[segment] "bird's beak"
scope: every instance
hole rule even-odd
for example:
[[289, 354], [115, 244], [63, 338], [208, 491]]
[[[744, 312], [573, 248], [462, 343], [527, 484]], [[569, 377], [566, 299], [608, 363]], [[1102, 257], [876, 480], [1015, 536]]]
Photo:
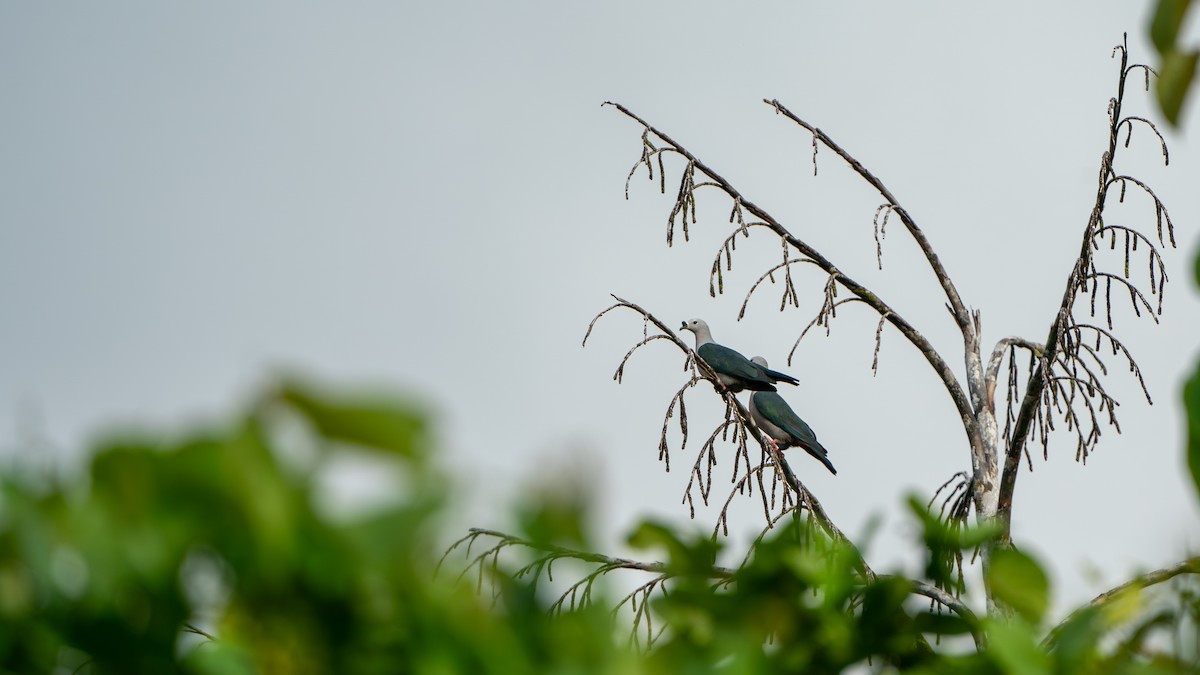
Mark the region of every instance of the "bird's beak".
[[680, 330], [685, 330], [687, 329], [687, 325], [686, 322], [681, 322], [681, 325]]

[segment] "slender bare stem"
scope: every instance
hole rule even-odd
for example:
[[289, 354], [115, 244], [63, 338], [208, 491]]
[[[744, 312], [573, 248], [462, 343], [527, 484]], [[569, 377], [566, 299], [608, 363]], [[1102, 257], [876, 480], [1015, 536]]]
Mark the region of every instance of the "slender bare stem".
[[832, 150], [851, 166], [851, 168], [880, 193], [890, 207], [890, 211], [897, 214], [920, 248], [945, 293], [951, 308], [951, 313], [968, 343], [974, 340], [974, 328], [971, 317], [950, 277], [925, 234], [881, 180], [825, 133], [797, 116], [777, 100], [764, 98], [763, 102], [773, 107], [777, 113], [781, 114], [813, 134], [815, 140]]

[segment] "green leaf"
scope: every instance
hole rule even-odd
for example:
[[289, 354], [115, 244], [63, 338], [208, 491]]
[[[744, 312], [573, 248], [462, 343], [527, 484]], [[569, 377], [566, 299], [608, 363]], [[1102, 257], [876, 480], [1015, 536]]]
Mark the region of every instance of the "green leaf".
[[1099, 612], [1094, 608], [1088, 608], [1079, 613], [1059, 629], [1051, 652], [1061, 672], [1087, 672], [1099, 658], [1098, 645], [1105, 634], [1104, 625], [1100, 619]]
[[354, 444], [367, 449], [380, 450], [415, 459], [425, 455], [428, 444], [425, 415], [409, 404], [386, 396], [331, 396], [297, 380], [288, 380], [283, 383], [277, 394], [278, 399], [306, 417], [321, 434], [329, 439]]
[[628, 544], [636, 549], [664, 548], [667, 552], [669, 565], [674, 573], [684, 575], [689, 573], [705, 579], [711, 570], [720, 548], [719, 544], [706, 535], [697, 534], [686, 540], [677, 529], [663, 523], [648, 520], [641, 523], [627, 538]]
[[941, 588], [962, 590], [958, 575], [958, 570], [963, 550], [974, 549], [995, 538], [1001, 529], [998, 523], [991, 522], [972, 527], [962, 523], [946, 522], [936, 513], [929, 510], [923, 501], [911, 495], [908, 499], [909, 508], [920, 520], [927, 555], [924, 575]]
[[1185, 385], [1184, 390], [1184, 402], [1187, 413], [1187, 462], [1198, 497], [1200, 497], [1200, 364], [1198, 364], [1194, 372]]
[[668, 525], [652, 521], [642, 521], [627, 538], [628, 544], [636, 549], [648, 549], [654, 547], [661, 546], [669, 550], [685, 548], [683, 543]]
[[1160, 54], [1164, 55], [1175, 50], [1176, 40], [1190, 4], [1190, 0], [1159, 0], [1155, 8], [1150, 27], [1150, 34], [1154, 45]]
[[554, 482], [526, 490], [521, 502], [516, 511], [521, 533], [530, 540], [543, 543], [585, 548], [589, 548], [587, 515], [591, 510], [592, 497], [590, 485], [583, 476], [567, 473], [567, 475], [555, 475]]
[[1048, 606], [1048, 579], [1039, 564], [1024, 553], [1015, 549], [1003, 548], [994, 551], [984, 580], [995, 599], [1010, 607], [1031, 624], [1037, 625], [1043, 617]]
[[920, 632], [942, 635], [954, 635], [969, 634], [970, 626], [960, 615], [948, 612], [920, 612], [914, 618], [916, 627]]
[[1200, 287], [1200, 254], [1195, 257], [1193, 269], [1195, 283]]
[[1036, 636], [1030, 626], [1019, 621], [1008, 622], [988, 621], [987, 632], [989, 640], [988, 654], [1003, 672], [1013, 675], [1035, 675], [1052, 673], [1051, 660], [1048, 654], [1039, 647]]
[[1175, 51], [1164, 53], [1156, 85], [1157, 96], [1164, 115], [1171, 124], [1177, 124], [1185, 98], [1194, 79], [1200, 53], [1194, 50], [1189, 52]]

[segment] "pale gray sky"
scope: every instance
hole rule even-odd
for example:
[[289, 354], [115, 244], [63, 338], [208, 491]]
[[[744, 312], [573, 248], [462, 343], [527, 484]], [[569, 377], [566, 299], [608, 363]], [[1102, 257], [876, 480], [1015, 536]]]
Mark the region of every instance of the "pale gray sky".
[[[640, 178], [625, 202], [623, 179], [639, 152], [638, 128], [601, 101], [618, 100], [677, 138], [854, 277], [871, 285], [959, 365], [959, 343], [931, 276], [898, 226], [888, 233], [883, 272], [876, 271], [870, 219], [879, 199], [827, 151], [812, 177], [809, 137], [759, 102], [774, 97], [833, 136], [882, 178], [927, 232], [969, 305], [982, 310], [986, 343], [1012, 333], [1044, 340], [1091, 206], [1117, 67], [1109, 52], [1128, 30], [1134, 59], [1149, 60], [1141, 2], [925, 4], [873, 2], [335, 3], [5, 3], [0, 12], [0, 440], [15, 446], [31, 425], [68, 449], [121, 420], [168, 426], [221, 415], [277, 367], [297, 367], [334, 381], [389, 383], [427, 398], [437, 413], [446, 462], [473, 496], [465, 522], [497, 527], [496, 510], [532, 480], [581, 464], [591, 471], [608, 548], [640, 517], [687, 518], [680, 501], [697, 441], [675, 454], [669, 475], [656, 463], [658, 430], [669, 397], [684, 380], [679, 354], [658, 346], [634, 357], [622, 387], [609, 377], [642, 328], [632, 314], [603, 322], [586, 350], [578, 345], [589, 320], [616, 292], [674, 324], [697, 315], [710, 321], [717, 339], [805, 379], [784, 394], [817, 431], [841, 473], [835, 478], [801, 456], [796, 467], [845, 531], [860, 534], [874, 515], [884, 524], [867, 555], [878, 570], [907, 560], [906, 492], [928, 493], [970, 462], [953, 406], [914, 349], [888, 329], [877, 378], [869, 373], [875, 318], [858, 308], [840, 314], [831, 339], [811, 335], [787, 368], [786, 351], [820, 304], [820, 277], [802, 275], [802, 310], [778, 313], [777, 285], [753, 301], [746, 321], [734, 322], [745, 290], [778, 255], [778, 244], [761, 234], [740, 246], [726, 297], [708, 298], [707, 271], [728, 227], [725, 203], [704, 201], [692, 243], [663, 246], [669, 200]], [[1131, 574], [1196, 552], [1199, 518], [1183, 472], [1178, 389], [1196, 354], [1197, 298], [1188, 274], [1197, 234], [1200, 118], [1192, 105], [1190, 138], [1168, 133], [1173, 162], [1164, 170], [1151, 135], [1139, 132], [1117, 168], [1148, 180], [1172, 211], [1182, 248], [1166, 253], [1171, 282], [1162, 325], [1124, 321], [1120, 329], [1140, 361], [1157, 404], [1147, 407], [1120, 366], [1112, 369], [1124, 434], [1109, 433], [1085, 468], [1066, 435], [1019, 481], [1014, 535], [1053, 567], [1059, 609]], [[719, 421], [716, 398], [700, 390], [689, 399], [694, 438]], [[1126, 111], [1158, 119], [1147, 95], [1133, 90]], [[761, 524], [751, 502], [738, 513], [742, 536]], [[1138, 196], [1120, 217], [1153, 222]]]

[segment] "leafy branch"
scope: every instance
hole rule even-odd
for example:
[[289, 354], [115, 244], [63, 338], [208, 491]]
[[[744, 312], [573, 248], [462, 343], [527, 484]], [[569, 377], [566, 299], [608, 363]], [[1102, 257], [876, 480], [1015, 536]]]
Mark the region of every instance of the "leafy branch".
[[1200, 556], [1186, 559], [1174, 565], [1143, 574], [1098, 595], [1093, 599], [1077, 608], [1050, 630], [1040, 645], [1045, 649], [1051, 649], [1056, 645], [1065, 628], [1084, 614], [1109, 605], [1131, 593], [1138, 593], [1149, 587], [1169, 581], [1181, 575], [1192, 574], [1200, 575]]
[[[449, 547], [442, 557], [439, 568], [456, 549], [463, 548], [469, 561], [460, 576], [476, 570], [480, 585], [485, 574], [497, 572], [500, 552], [511, 547], [522, 548], [540, 554], [513, 573], [514, 578], [531, 577], [536, 588], [537, 579], [544, 575], [548, 581], [553, 581], [553, 566], [556, 561], [567, 559], [594, 565], [593, 569], [579, 580], [569, 585], [551, 605], [551, 612], [580, 608], [594, 602], [593, 588], [599, 579], [617, 570], [626, 570], [652, 574], [652, 578], [624, 596], [611, 610], [615, 614], [628, 604], [633, 612], [632, 638], [637, 642], [639, 626], [646, 631], [646, 645], [652, 645], [655, 638], [649, 604], [651, 594], [656, 590], [665, 595], [667, 583], [685, 572], [665, 562], [646, 562], [573, 549], [543, 542], [534, 541], [491, 529], [471, 528], [467, 534]], [[978, 616], [960, 599], [932, 584], [918, 580], [903, 579], [912, 594], [924, 597], [959, 616], [970, 631], [978, 646], [982, 647], [986, 642]], [[753, 547], [737, 569], [712, 564], [702, 568], [688, 567], [685, 573], [692, 577], [702, 577], [712, 580], [716, 588], [737, 582], [739, 572], [752, 562], [754, 551]], [[486, 550], [473, 556], [470, 549], [481, 537], [495, 540]], [[896, 578], [887, 575], [877, 576], [872, 574], [864, 579], [865, 583]], [[758, 538], [758, 543], [772, 524]]]

